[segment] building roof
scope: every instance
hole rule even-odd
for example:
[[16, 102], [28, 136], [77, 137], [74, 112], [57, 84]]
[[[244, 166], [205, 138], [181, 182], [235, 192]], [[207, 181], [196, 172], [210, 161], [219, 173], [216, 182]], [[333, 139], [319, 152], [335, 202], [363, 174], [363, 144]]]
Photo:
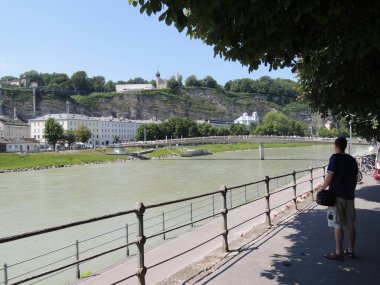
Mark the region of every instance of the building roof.
[[39, 143], [36, 139], [32, 138], [0, 138], [0, 144], [8, 144], [15, 143], [19, 144], [28, 143]]
[[23, 122], [19, 120], [14, 120], [2, 118], [0, 118], [0, 122], [4, 124], [5, 125], [22, 126], [28, 126], [28, 124]]
[[99, 121], [110, 122], [108, 121], [117, 122], [130, 122], [139, 123], [154, 122], [158, 122], [158, 121], [154, 119], [146, 120], [137, 120], [123, 119], [115, 118], [111, 116], [105, 117], [91, 117], [79, 114], [72, 114], [63, 113], [59, 114], [49, 114], [33, 119], [29, 120], [32, 121], [44, 121], [50, 118], [52, 118], [56, 120], [82, 120], [95, 121]]

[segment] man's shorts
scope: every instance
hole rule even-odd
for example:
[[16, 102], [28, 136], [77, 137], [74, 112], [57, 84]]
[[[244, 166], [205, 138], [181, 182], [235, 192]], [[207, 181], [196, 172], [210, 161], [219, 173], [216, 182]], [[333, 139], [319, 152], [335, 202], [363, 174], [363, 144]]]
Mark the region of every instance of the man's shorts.
[[355, 209], [354, 200], [349, 200], [343, 199], [339, 197], [336, 197], [336, 199], [334, 207], [336, 211], [336, 218], [333, 225], [332, 226], [336, 228], [340, 228], [344, 226], [348, 226], [356, 224], [355, 223], [356, 217], [356, 213]]

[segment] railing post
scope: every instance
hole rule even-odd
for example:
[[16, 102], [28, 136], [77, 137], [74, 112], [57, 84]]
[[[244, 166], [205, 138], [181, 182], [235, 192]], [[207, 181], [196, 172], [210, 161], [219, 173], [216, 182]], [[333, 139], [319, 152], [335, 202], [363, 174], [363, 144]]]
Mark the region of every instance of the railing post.
[[212, 212], [214, 216], [215, 214], [215, 195], [212, 195]]
[[223, 252], [227, 252], [229, 251], [228, 242], [228, 236], [227, 217], [228, 210], [227, 207], [227, 190], [228, 190], [226, 186], [221, 186], [220, 191], [221, 191], [222, 199], [221, 208], [221, 212], [223, 220], [223, 224], [222, 235], [223, 239], [222, 244], [222, 250]]
[[310, 184], [311, 190], [310, 192], [312, 197], [312, 201], [316, 200], [314, 198], [313, 190], [314, 188], [313, 177], [313, 168], [311, 167], [309, 168], [310, 172]]
[[231, 210], [233, 205], [232, 202], [232, 192], [230, 189], [230, 208]]
[[191, 201], [190, 206], [190, 216], [191, 228], [193, 228], [193, 205]]
[[4, 274], [4, 284], [7, 285], [8, 283], [8, 275], [7, 268], [8, 268], [6, 263], [4, 263], [4, 268], [3, 266]]
[[138, 251], [138, 257], [137, 272], [136, 272], [138, 279], [138, 284], [141, 285], [145, 285], [145, 277], [147, 269], [144, 264], [144, 245], [146, 241], [146, 237], [144, 235], [144, 229], [143, 216], [145, 211], [145, 207], [142, 202], [138, 202], [135, 207], [136, 211], [136, 215], [138, 224], [138, 235], [136, 239], [136, 243]]
[[266, 188], [266, 193], [265, 197], [266, 201], [266, 222], [269, 228], [270, 227], [272, 226], [271, 222], [270, 211], [271, 213], [270, 206], [270, 190], [269, 183], [270, 179], [267, 175], [265, 178]]
[[245, 187], [245, 202], [247, 203], [248, 202], [247, 195], [247, 190], [245, 185], [244, 189]]
[[[76, 261], [78, 262], [79, 260], [79, 242], [80, 241], [76, 240]], [[76, 275], [77, 279], [80, 279], [80, 267], [79, 263], [77, 263], [76, 266]]]
[[163, 212], [162, 215], [162, 226], [163, 236], [163, 240], [166, 240], [165, 229], [165, 212]]
[[292, 172], [293, 180], [293, 190], [294, 194], [293, 201], [295, 209], [298, 210], [297, 201], [297, 190], [296, 186], [297, 188], [296, 179], [296, 172], [294, 171]]
[[128, 258], [130, 254], [129, 249], [129, 245], [128, 247], [129, 241], [129, 226], [130, 225], [126, 224], [126, 246], [127, 244], [126, 249], [126, 254]]

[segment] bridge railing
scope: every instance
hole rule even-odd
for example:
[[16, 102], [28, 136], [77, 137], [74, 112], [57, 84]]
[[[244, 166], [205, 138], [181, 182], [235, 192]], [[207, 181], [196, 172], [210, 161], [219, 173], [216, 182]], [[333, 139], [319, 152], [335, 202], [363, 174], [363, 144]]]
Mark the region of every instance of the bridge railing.
[[[232, 187], [222, 187], [217, 191], [161, 203], [146, 206], [139, 202], [135, 209], [53, 227], [17, 235], [0, 238], [0, 244], [13, 242], [23, 239], [106, 220], [123, 216], [135, 215], [136, 222], [87, 238], [37, 256], [9, 265], [5, 264], [1, 269], [4, 281], [0, 284], [13, 285], [26, 283], [33, 284], [70, 269], [76, 268], [76, 279], [81, 277], [80, 265], [90, 261], [112, 253], [124, 251], [124, 257], [137, 255], [138, 263], [138, 268], [136, 272], [120, 280], [116, 284], [136, 276], [141, 284], [145, 284], [145, 276], [148, 270], [169, 260], [164, 260], [147, 268], [144, 261], [145, 246], [151, 246], [166, 239], [174, 237], [182, 230], [187, 230], [217, 216], [221, 216], [223, 220], [223, 227], [219, 234], [203, 242], [206, 243], [222, 235], [222, 247], [224, 251], [228, 251], [228, 232], [256, 217], [241, 221], [238, 225], [228, 228], [228, 211], [261, 199], [266, 201], [266, 209], [258, 215], [266, 214], [266, 224], [271, 225], [273, 211], [291, 202], [297, 207], [297, 198], [304, 194], [298, 191], [298, 185], [308, 184], [307, 192], [311, 192], [314, 187], [315, 180], [325, 176], [325, 166], [310, 167], [304, 167], [294, 171], [273, 177], [266, 176], [263, 180]], [[56, 255], [70, 248], [70, 253], [64, 257], [60, 256], [54, 261], [44, 265], [39, 260], [37, 268], [10, 277], [10, 269], [17, 266], [21, 266], [28, 262], [36, 261], [46, 256]], [[280, 204], [272, 203], [271, 198], [275, 193], [292, 190], [292, 194]], [[106, 241], [99, 239], [109, 237]], [[138, 235], [133, 241], [132, 237]]]

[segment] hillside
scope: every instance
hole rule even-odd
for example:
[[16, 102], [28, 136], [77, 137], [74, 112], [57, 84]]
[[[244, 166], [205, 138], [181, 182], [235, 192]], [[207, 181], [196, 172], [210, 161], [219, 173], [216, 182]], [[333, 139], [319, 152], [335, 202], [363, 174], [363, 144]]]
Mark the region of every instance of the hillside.
[[[131, 119], [148, 119], [154, 117], [163, 120], [171, 116], [185, 116], [194, 119], [209, 119], [231, 121], [246, 112], [250, 113], [256, 110], [261, 118], [268, 112], [274, 110], [283, 112], [292, 118], [306, 122], [310, 122], [311, 114], [310, 110], [303, 105], [296, 102], [281, 106], [273, 102], [268, 102], [265, 94], [235, 93], [222, 90], [202, 87], [197, 88], [187, 87], [179, 90], [176, 94], [166, 90], [149, 90], [124, 93], [94, 93], [87, 95], [67, 95], [37, 94], [37, 115], [66, 112], [65, 101], [70, 101], [70, 113], [78, 113], [93, 116], [120, 116]], [[19, 117], [26, 120], [32, 117], [33, 111], [32, 92], [29, 90], [3, 89], [4, 111], [6, 115], [13, 116], [13, 108], [16, 107]]]

